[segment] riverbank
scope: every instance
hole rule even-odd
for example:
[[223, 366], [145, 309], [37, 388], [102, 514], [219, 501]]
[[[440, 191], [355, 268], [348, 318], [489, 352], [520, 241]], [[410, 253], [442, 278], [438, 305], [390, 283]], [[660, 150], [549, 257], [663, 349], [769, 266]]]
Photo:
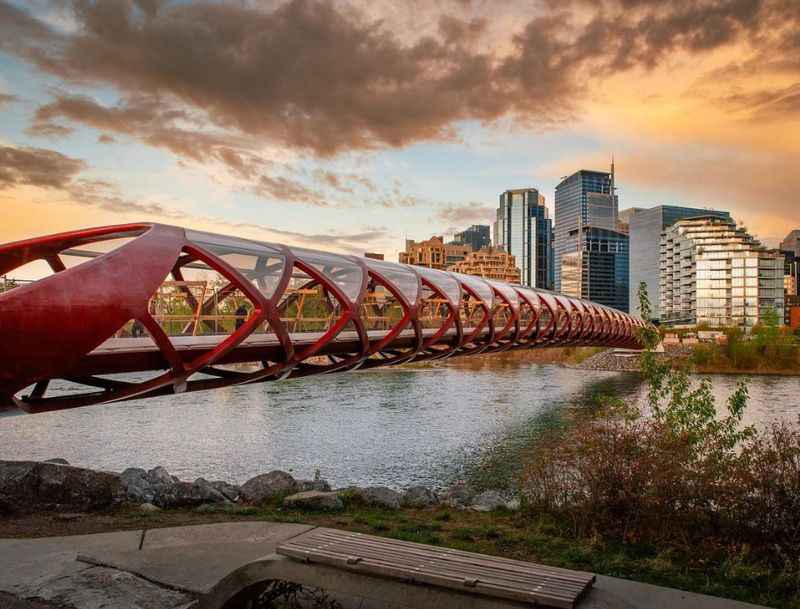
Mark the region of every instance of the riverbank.
[[[283, 472], [268, 472], [240, 486], [219, 482], [209, 483], [201, 479], [192, 483], [177, 481], [162, 469], [145, 472], [132, 468], [122, 475], [80, 469], [61, 464], [40, 465], [34, 481], [18, 474], [30, 465], [11, 465], [13, 476], [0, 476], [0, 492], [7, 510], [15, 504], [30, 511], [17, 510], [0, 518], [0, 538], [23, 538], [72, 535], [228, 522], [265, 521], [324, 526], [581, 570], [759, 604], [792, 609], [800, 607], [796, 583], [791, 573], [772, 568], [747, 552], [709, 539], [707, 543], [681, 545], [612, 541], [593, 534], [575, 534], [573, 524], [503, 499], [498, 493], [480, 493], [461, 484], [438, 491], [416, 488], [401, 493], [385, 489], [346, 488], [330, 491], [324, 480], [298, 481]], [[161, 507], [138, 501], [151, 499], [164, 506], [186, 503], [178, 507]], [[210, 488], [225, 489], [227, 495], [217, 496]], [[35, 488], [35, 495], [13, 497], [10, 493], [30, 493]], [[312, 485], [321, 490], [296, 492]], [[17, 480], [17, 488], [8, 480]]]
[[212, 513], [202, 513], [195, 510], [167, 510], [153, 514], [143, 513], [132, 507], [96, 514], [69, 515], [66, 520], [47, 513], [0, 520], [0, 538], [12, 537], [21, 538], [55, 535], [70, 535], [229, 522], [253, 522], [266, 521], [316, 525], [523, 560], [554, 566], [591, 571], [599, 574], [776, 607], [793, 609], [798, 606], [796, 598], [781, 592], [787, 582], [746, 557], [727, 556], [722, 548], [711, 558], [705, 553], [623, 544], [607, 544], [595, 538], [575, 538], [563, 533], [558, 522], [500, 510], [486, 513], [442, 507], [393, 510], [351, 505], [338, 513], [318, 511], [287, 511], [274, 506], [259, 508], [228, 508]]
[[[754, 366], [737, 366], [725, 358], [708, 356], [709, 346], [701, 344], [667, 349], [664, 353], [657, 354], [657, 360], [664, 362], [668, 362], [674, 367], [679, 367], [693, 374], [704, 375], [716, 374], [754, 376], [800, 376], [800, 365], [785, 367], [765, 358], [759, 358]], [[638, 352], [632, 350], [616, 349], [603, 349], [597, 352], [581, 354], [583, 357], [578, 356], [577, 361], [566, 359], [554, 362], [568, 368], [584, 370], [615, 372], [640, 372]]]

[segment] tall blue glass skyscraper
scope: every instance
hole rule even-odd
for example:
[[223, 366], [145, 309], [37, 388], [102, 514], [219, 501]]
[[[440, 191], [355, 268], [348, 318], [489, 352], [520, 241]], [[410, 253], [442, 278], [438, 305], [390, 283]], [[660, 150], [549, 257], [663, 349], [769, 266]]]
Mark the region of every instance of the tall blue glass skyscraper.
[[561, 292], [567, 295], [586, 299], [627, 312], [629, 308], [629, 239], [626, 233], [615, 230], [585, 226], [578, 233], [578, 249], [563, 255], [561, 272], [562, 286]]
[[581, 170], [563, 179], [558, 185], [555, 192], [554, 265], [554, 282], [556, 291], [593, 300], [599, 303], [624, 310], [628, 310], [628, 269], [629, 255], [627, 235], [618, 230], [618, 203], [614, 183], [614, 167], [612, 162], [611, 172]]
[[515, 256], [517, 265], [521, 270], [521, 284], [551, 290], [553, 285], [553, 229], [551, 220], [542, 195], [534, 188], [507, 190], [500, 195], [494, 231], [495, 244]]
[[561, 260], [566, 253], [579, 251], [579, 232], [582, 227], [589, 226], [612, 230], [616, 230], [618, 216], [617, 199], [613, 191], [613, 173], [585, 170], [581, 170], [561, 180], [555, 191], [555, 217], [554, 240], [555, 253], [554, 270], [556, 291], [561, 291]]

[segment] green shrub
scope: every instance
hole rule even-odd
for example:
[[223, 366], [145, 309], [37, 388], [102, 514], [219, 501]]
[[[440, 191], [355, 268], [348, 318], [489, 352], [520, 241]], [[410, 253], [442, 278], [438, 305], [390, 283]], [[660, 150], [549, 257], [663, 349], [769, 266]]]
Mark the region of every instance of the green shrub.
[[[519, 486], [531, 515], [549, 514], [562, 523], [569, 523], [572, 534], [628, 544], [644, 542], [687, 549], [700, 543], [724, 548], [752, 548], [767, 565], [800, 575], [800, 432], [796, 426], [778, 425], [760, 432], [742, 423], [748, 400], [747, 383], [741, 382], [722, 409], [716, 405], [709, 378], [693, 383], [688, 374], [657, 360], [649, 348], [642, 356], [642, 370], [648, 385], [648, 416], [618, 400], [608, 400], [596, 416], [578, 420], [573, 429], [555, 432], [526, 457]], [[656, 341], [650, 328], [643, 329], [643, 342], [650, 347]], [[742, 340], [731, 353], [740, 355], [745, 344]], [[800, 592], [800, 579], [795, 580], [796, 592]], [[646, 301], [639, 310], [648, 311]]]

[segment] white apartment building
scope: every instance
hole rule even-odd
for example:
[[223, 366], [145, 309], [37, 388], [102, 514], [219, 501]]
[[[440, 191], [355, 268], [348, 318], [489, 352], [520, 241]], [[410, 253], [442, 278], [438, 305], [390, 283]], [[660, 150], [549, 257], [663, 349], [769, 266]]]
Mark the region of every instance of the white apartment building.
[[660, 309], [662, 322], [695, 324], [706, 323], [713, 327], [734, 326], [751, 327], [757, 324], [766, 310], [774, 308], [781, 323], [784, 317], [784, 257], [778, 252], [769, 250], [729, 218], [709, 216], [680, 219], [662, 233], [660, 247]]

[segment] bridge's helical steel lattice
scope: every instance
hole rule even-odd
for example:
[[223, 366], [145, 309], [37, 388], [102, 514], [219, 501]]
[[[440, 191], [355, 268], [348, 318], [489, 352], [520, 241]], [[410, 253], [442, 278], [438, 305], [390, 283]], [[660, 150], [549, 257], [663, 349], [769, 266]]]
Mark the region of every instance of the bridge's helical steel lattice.
[[[455, 273], [216, 235], [166, 225], [142, 223], [69, 232], [0, 246], [0, 276], [35, 261], [44, 261], [52, 271], [51, 275], [0, 294], [0, 404], [32, 412], [69, 408], [128, 399], [464, 355], [548, 346], [589, 345], [639, 348], [640, 319], [589, 301]], [[49, 392], [49, 383], [58, 378], [80, 385], [76, 391]]]

